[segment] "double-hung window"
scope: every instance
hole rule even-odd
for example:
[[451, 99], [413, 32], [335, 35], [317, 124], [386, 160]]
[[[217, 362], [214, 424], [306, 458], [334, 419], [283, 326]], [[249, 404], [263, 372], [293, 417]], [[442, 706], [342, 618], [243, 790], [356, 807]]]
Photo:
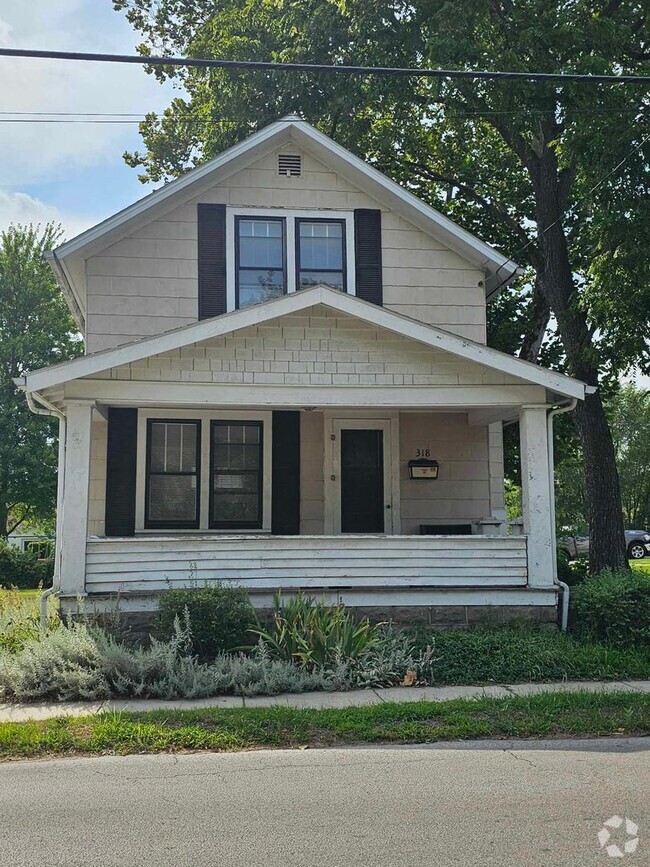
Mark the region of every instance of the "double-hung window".
[[242, 308], [280, 296], [286, 292], [285, 220], [281, 218], [241, 217], [235, 219], [236, 257], [236, 281], [237, 307]]
[[265, 302], [285, 294], [320, 285], [325, 285], [343, 292], [352, 291], [349, 287], [348, 259], [353, 245], [351, 216], [319, 217], [317, 212], [282, 216], [280, 209], [270, 211], [268, 216], [262, 212], [250, 216], [242, 212], [233, 214], [230, 232], [234, 238], [234, 259], [229, 275], [229, 308], [238, 309]]
[[323, 284], [345, 292], [346, 285], [345, 276], [345, 220], [307, 219], [296, 219], [296, 289], [304, 289], [316, 285]]
[[150, 419], [147, 425], [147, 438], [145, 528], [180, 528], [195, 529], [199, 527], [199, 498], [201, 422], [196, 420], [180, 420]]
[[262, 454], [262, 423], [257, 421], [230, 421], [212, 420], [211, 425], [211, 477], [210, 500], [210, 527], [216, 529], [254, 529], [262, 527]]

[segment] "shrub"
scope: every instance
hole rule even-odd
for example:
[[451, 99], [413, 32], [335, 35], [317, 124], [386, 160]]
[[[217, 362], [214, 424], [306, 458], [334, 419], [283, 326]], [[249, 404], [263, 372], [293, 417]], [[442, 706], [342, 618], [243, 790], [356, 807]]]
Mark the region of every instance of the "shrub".
[[585, 636], [619, 647], [639, 646], [650, 649], [650, 577], [644, 573], [624, 569], [620, 570], [606, 570], [596, 577], [588, 579], [572, 593], [571, 600], [573, 631], [580, 636]]
[[528, 625], [522, 625], [443, 631], [435, 634], [422, 627], [412, 631], [416, 651], [430, 644], [434, 645], [433, 682], [439, 685], [445, 684], [514, 683], [532, 681], [646, 678], [650, 676], [650, 654], [641, 650], [611, 648], [587, 641], [580, 641], [554, 630], [532, 628]]
[[216, 585], [181, 590], [173, 589], [161, 595], [158, 622], [161, 638], [169, 641], [175, 633], [174, 620], [184, 621], [187, 613], [190, 621], [192, 638], [191, 651], [203, 660], [208, 660], [225, 651], [229, 651], [251, 643], [250, 629], [257, 623], [255, 613], [245, 589]]
[[0, 586], [9, 587], [15, 587], [19, 589], [36, 589], [40, 586], [49, 587], [52, 583], [54, 560], [39, 561], [34, 553], [23, 552], [12, 546], [0, 544]]
[[378, 643], [381, 625], [372, 626], [367, 618], [357, 622], [351, 612], [342, 605], [328, 606], [324, 600], [317, 601], [300, 593], [286, 601], [277, 593], [274, 599], [274, 611], [272, 623], [268, 630], [258, 628], [253, 630], [275, 658], [296, 662], [308, 668], [322, 668], [333, 665], [337, 661], [358, 661]]
[[[27, 599], [16, 590], [4, 590], [0, 587], [0, 651], [16, 652], [22, 649], [28, 640], [37, 639], [41, 635], [40, 618], [40, 599], [31, 597]], [[51, 597], [48, 604], [48, 632], [58, 627], [59, 621], [56, 609], [56, 601]]]

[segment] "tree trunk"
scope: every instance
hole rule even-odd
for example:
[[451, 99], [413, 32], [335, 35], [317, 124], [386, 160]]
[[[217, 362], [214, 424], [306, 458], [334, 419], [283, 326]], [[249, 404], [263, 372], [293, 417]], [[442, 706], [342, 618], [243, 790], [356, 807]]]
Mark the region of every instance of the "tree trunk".
[[[588, 328], [586, 318], [578, 303], [567, 243], [562, 224], [564, 198], [555, 154], [546, 147], [530, 173], [536, 190], [538, 236], [544, 263], [536, 284], [556, 317], [558, 330], [565, 350], [570, 374], [592, 386], [598, 386], [598, 355]], [[578, 404], [573, 414], [584, 452], [587, 507], [590, 530], [590, 570], [593, 575], [605, 568], [627, 567], [621, 495], [613, 441], [599, 393], [594, 393]]]
[[0, 539], [6, 540], [8, 533], [8, 511], [3, 499], [0, 503]]

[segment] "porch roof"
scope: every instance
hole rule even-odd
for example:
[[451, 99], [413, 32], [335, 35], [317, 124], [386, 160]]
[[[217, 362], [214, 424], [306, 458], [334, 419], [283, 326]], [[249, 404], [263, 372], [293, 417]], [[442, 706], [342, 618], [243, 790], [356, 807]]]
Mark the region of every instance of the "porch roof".
[[321, 285], [267, 302], [166, 332], [154, 337], [142, 339], [67, 362], [33, 371], [13, 381], [27, 393], [33, 393], [120, 366], [216, 337], [226, 335], [247, 327], [262, 324], [289, 314], [296, 313], [321, 305], [429, 347], [517, 378], [525, 383], [545, 387], [553, 400], [571, 398], [583, 399], [592, 389], [583, 382], [506, 354], [486, 346]]

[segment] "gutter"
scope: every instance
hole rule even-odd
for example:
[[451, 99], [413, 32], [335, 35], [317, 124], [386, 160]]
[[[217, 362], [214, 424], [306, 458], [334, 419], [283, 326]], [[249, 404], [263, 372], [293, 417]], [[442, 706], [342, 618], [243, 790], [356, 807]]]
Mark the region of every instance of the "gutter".
[[45, 630], [47, 623], [47, 603], [49, 596], [60, 593], [61, 583], [61, 553], [63, 514], [63, 493], [65, 474], [66, 433], [66, 417], [62, 412], [36, 392], [30, 393], [26, 392], [26, 397], [29, 408], [34, 414], [58, 417], [59, 423], [58, 467], [57, 482], [55, 560], [52, 587], [45, 590], [42, 594], [40, 600], [40, 621], [41, 629]]
[[[551, 409], [547, 415], [547, 441], [549, 470], [551, 537], [553, 572], [553, 585], [560, 587], [562, 591], [561, 631], [567, 632], [570, 594], [569, 586], [558, 579], [557, 568], [557, 546], [554, 476], [554, 454], [553, 423], [556, 416], [574, 411], [578, 398], [573, 398], [568, 404]], [[596, 389], [592, 387], [587, 387], [587, 393], [593, 393]]]

